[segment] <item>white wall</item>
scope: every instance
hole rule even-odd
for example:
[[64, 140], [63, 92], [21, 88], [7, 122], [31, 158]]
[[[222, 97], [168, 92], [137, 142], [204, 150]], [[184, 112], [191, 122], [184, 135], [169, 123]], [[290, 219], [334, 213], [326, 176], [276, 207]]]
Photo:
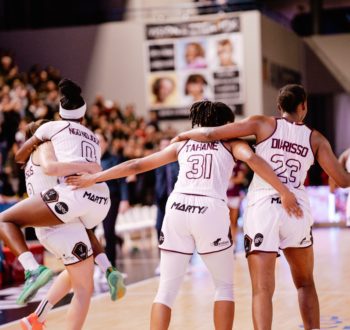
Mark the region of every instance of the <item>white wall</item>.
[[[301, 73], [302, 69], [302, 52], [303, 40], [291, 31], [268, 18], [262, 15], [261, 18], [261, 35], [262, 57], [266, 58], [270, 62], [280, 65], [289, 69], [292, 69]], [[267, 82], [263, 80], [263, 113], [267, 115], [277, 115], [276, 100], [278, 90]], [[261, 74], [259, 78], [261, 79]]]

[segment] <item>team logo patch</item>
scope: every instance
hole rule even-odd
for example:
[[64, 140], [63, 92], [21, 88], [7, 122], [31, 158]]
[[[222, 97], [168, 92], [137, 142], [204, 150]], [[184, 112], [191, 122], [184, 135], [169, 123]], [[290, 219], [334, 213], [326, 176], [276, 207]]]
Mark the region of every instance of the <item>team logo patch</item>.
[[159, 240], [159, 245], [162, 245], [164, 242], [165, 236], [164, 238], [164, 234], [161, 230]]
[[252, 240], [248, 235], [245, 235], [244, 238], [244, 248], [246, 253], [250, 252], [251, 248]]
[[263, 240], [263, 235], [261, 233], [257, 233], [254, 238], [254, 243], [256, 247], [258, 247], [262, 244]]
[[87, 259], [88, 255], [88, 248], [86, 244], [82, 242], [80, 242], [76, 244], [73, 249], [72, 252], [73, 255], [80, 260], [84, 260]]
[[59, 196], [58, 192], [54, 189], [50, 189], [44, 193], [42, 197], [43, 199], [46, 203], [50, 203], [57, 202], [59, 198]]
[[56, 202], [55, 208], [54, 206], [56, 212], [62, 215], [67, 213], [69, 209], [66, 203], [62, 202], [58, 202], [57, 204]]
[[222, 238], [217, 238], [216, 240], [211, 243], [211, 245], [216, 247], [218, 246], [222, 246], [230, 244], [230, 242], [228, 241], [222, 241]]

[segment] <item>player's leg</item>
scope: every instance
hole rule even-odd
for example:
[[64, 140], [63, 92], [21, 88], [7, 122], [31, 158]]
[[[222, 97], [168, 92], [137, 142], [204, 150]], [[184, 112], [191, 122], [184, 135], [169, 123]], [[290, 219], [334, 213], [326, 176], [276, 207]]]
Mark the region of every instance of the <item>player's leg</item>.
[[17, 256], [29, 250], [25, 241], [24, 236], [20, 228], [25, 227], [31, 227], [50, 226], [57, 225], [62, 223], [47, 207], [45, 203], [40, 196], [34, 196], [27, 199], [23, 200], [1, 213], [0, 214], [0, 237], [16, 256]]
[[163, 330], [168, 329], [171, 317], [171, 309], [178, 292], [187, 268], [191, 255], [192, 254], [183, 254], [161, 250], [160, 271], [160, 281], [157, 294], [153, 304], [151, 312], [150, 329], [153, 330]]
[[289, 264], [294, 282], [298, 292], [299, 305], [305, 329], [320, 329], [320, 314], [318, 298], [313, 277], [314, 259], [313, 247], [311, 246], [306, 248], [288, 248], [284, 250], [284, 254]]
[[71, 289], [71, 283], [69, 275], [67, 270], [63, 270], [55, 280], [53, 284], [48, 292], [46, 296], [40, 303], [36, 309], [33, 313], [26, 317], [21, 319], [20, 323], [22, 330], [37, 329], [44, 329], [44, 323], [46, 320], [48, 314], [56, 303], [58, 303]]
[[271, 330], [273, 310], [272, 303], [272, 298], [275, 287], [275, 266], [277, 253], [259, 252], [254, 252], [247, 256], [250, 275], [251, 279], [253, 300], [252, 305], [253, 318], [254, 330]]
[[71, 330], [80, 330], [82, 327], [89, 309], [90, 301], [93, 291], [93, 273], [94, 267], [93, 258], [89, 256], [89, 258], [80, 262], [76, 264], [72, 265], [66, 267], [70, 277], [74, 294], [68, 310], [67, 317], [67, 324], [66, 329]]
[[87, 230], [88, 235], [92, 246], [93, 252], [95, 259], [95, 261], [98, 265], [107, 278], [107, 282], [109, 286], [109, 289], [112, 302], [113, 301], [120, 299], [124, 296], [126, 292], [126, 288], [124, 282], [122, 274], [118, 271], [116, 267], [113, 267], [110, 261], [105, 253], [103, 248], [96, 237], [92, 230]]
[[231, 330], [233, 326], [235, 304], [234, 304], [233, 281], [233, 266], [232, 247], [228, 248], [228, 249], [214, 253], [201, 255], [201, 257], [211, 274], [215, 286], [214, 311], [214, 322], [216, 330]]
[[24, 288], [21, 294], [17, 300], [17, 304], [23, 304], [29, 301], [35, 295], [39, 288], [46, 284], [53, 276], [53, 272], [47, 268], [37, 263], [32, 253], [29, 251], [22, 232], [20, 228], [30, 226], [48, 226], [62, 224], [49, 210], [40, 196], [34, 196], [18, 203], [0, 214], [0, 237], [17, 257], [24, 268], [26, 272], [25, 276], [26, 280]]

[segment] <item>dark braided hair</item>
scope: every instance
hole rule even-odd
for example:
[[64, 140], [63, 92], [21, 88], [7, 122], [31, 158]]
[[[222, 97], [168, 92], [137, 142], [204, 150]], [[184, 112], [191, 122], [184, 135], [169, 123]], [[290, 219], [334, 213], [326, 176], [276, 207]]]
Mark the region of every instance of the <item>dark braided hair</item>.
[[300, 104], [306, 101], [307, 97], [306, 93], [303, 87], [303, 86], [295, 84], [289, 84], [280, 89], [277, 101], [280, 107], [282, 108], [283, 112], [285, 112], [290, 113], [290, 114], [295, 112], [299, 104]]
[[68, 79], [63, 79], [59, 82], [58, 86], [62, 97], [60, 100], [61, 105], [64, 109], [69, 110], [73, 110], [77, 109], [81, 107], [85, 104], [85, 102], [81, 95], [81, 88], [74, 82]]
[[190, 118], [192, 121], [192, 127], [196, 126], [207, 127], [212, 127], [224, 125], [230, 122], [234, 122], [235, 118], [234, 114], [230, 108], [225, 104], [221, 102], [200, 101], [193, 104], [190, 109]]

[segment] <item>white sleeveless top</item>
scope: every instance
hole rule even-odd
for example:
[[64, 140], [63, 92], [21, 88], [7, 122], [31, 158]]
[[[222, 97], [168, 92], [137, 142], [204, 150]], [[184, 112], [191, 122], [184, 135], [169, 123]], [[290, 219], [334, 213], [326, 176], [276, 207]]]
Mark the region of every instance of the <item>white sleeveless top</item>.
[[33, 162], [33, 152], [26, 164], [25, 169], [25, 178], [27, 194], [31, 197], [32, 196], [40, 193], [45, 190], [52, 188], [58, 184], [58, 179], [54, 176], [49, 176], [44, 173], [41, 166]]
[[176, 183], [173, 191], [179, 193], [208, 196], [214, 198], [226, 201], [227, 197], [226, 193], [235, 162], [234, 161], [232, 153], [225, 147], [223, 143], [219, 141], [209, 142], [199, 142], [188, 139], [182, 146], [178, 153], [179, 171], [178, 179]]
[[98, 139], [92, 131], [77, 122], [61, 120], [63, 121], [54, 121], [46, 123], [38, 128], [34, 135], [42, 141], [50, 140], [53, 145], [58, 162], [95, 162], [100, 164], [101, 153]]
[[[305, 189], [304, 184], [309, 168], [314, 162], [314, 156], [311, 145], [311, 138], [312, 130], [303, 124], [292, 123], [283, 118], [278, 118], [276, 121], [276, 127], [271, 136], [257, 144], [255, 148], [256, 154], [263, 158], [274, 170], [276, 174], [285, 185], [295, 194], [298, 199], [302, 199], [308, 203], [308, 198]], [[277, 194], [277, 191], [270, 185], [255, 173], [249, 188], [247, 198], [250, 205], [267, 196]]]

